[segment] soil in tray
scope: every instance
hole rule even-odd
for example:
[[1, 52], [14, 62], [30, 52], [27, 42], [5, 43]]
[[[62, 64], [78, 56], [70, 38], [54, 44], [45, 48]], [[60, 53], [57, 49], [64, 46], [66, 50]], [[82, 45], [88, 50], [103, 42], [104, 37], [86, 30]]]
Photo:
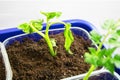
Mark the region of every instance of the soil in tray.
[[12, 66], [13, 74], [13, 80], [59, 80], [63, 78], [68, 77], [75, 75], [76, 75], [87, 72], [90, 66], [86, 63], [85, 63], [83, 58], [83, 54], [88, 51], [88, 47], [91, 46], [91, 41], [89, 40], [85, 40], [81, 37], [76, 35], [74, 35], [74, 39], [75, 39], [73, 43], [72, 44], [71, 49], [74, 54], [72, 55], [69, 54], [65, 51], [64, 46], [64, 38], [63, 33], [59, 33], [61, 34], [51, 35], [50, 37], [55, 39], [57, 43], [57, 56], [53, 57], [50, 55], [49, 50], [46, 43], [43, 39], [41, 39], [37, 42], [36, 42], [31, 39], [25, 38], [21, 43], [17, 41], [16, 41], [12, 44], [8, 46], [7, 47], [7, 51], [9, 56], [10, 62]]
[[4, 64], [0, 56], [0, 80], [5, 80], [5, 69]]

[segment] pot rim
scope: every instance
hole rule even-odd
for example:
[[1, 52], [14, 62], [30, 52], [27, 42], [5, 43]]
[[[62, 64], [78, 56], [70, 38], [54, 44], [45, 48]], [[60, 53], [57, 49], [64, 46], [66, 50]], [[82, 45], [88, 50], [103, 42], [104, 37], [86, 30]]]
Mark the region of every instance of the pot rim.
[[[83, 77], [88, 73], [83, 73], [85, 74], [82, 74], [70, 77], [61, 79], [62, 80], [76, 80], [83, 79]], [[92, 76], [105, 72], [109, 72], [110, 73], [109, 71], [104, 68], [103, 68], [99, 70], [97, 70], [92, 72], [91, 75]], [[115, 76], [119, 79], [120, 79], [120, 75], [118, 73], [114, 72], [114, 76]]]
[[11, 67], [8, 56], [6, 52], [6, 50], [3, 44], [3, 43], [0, 42], [1, 53], [0, 53], [5, 67], [5, 74], [6, 78], [4, 79], [8, 80], [12, 80], [12, 76], [13, 76]]
[[[5, 46], [8, 41], [9, 40], [13, 38], [15, 38], [27, 35], [29, 34], [24, 33], [22, 34], [21, 34], [14, 36], [8, 38], [3, 41], [3, 43]], [[73, 29], [79, 29], [83, 31], [87, 34], [88, 37], [90, 37], [90, 35], [88, 31], [84, 29], [79, 27], [74, 26], [70, 28]], [[49, 29], [49, 31], [62, 30], [66, 29], [64, 28], [59, 28], [55, 29]], [[41, 32], [45, 32], [45, 30], [41, 30]]]

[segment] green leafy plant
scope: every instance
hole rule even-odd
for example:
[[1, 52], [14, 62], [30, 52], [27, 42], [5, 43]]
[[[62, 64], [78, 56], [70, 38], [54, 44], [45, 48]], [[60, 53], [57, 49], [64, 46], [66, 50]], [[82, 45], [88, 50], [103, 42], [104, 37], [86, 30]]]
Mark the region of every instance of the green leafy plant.
[[[102, 66], [105, 67], [107, 69], [113, 74], [114, 70], [115, 70], [115, 66], [120, 66], [120, 55], [117, 54], [113, 56], [113, 52], [114, 53], [116, 49], [120, 47], [120, 27], [119, 29], [120, 24], [120, 20], [116, 21], [112, 20], [106, 20], [104, 24], [103, 23], [102, 27], [105, 31], [106, 33], [101, 35], [99, 34], [95, 31], [91, 31], [90, 33], [90, 37], [95, 45], [98, 45], [97, 49], [96, 49], [92, 47], [89, 48], [89, 52], [86, 52], [84, 56], [85, 57], [85, 61], [90, 64], [91, 64], [91, 66], [89, 70], [83, 80], [88, 80], [89, 77], [92, 72], [93, 71], [98, 67], [100, 66], [101, 68]], [[103, 49], [103, 44], [107, 45], [109, 47], [104, 48]]]
[[[37, 33], [41, 36], [43, 37], [47, 44], [49, 48], [50, 52], [50, 53], [52, 56], [56, 56], [57, 52], [53, 47], [56, 47], [56, 43], [54, 39], [50, 39], [49, 34], [49, 29], [51, 25], [58, 23], [63, 24], [65, 27], [64, 33], [65, 39], [65, 45], [64, 46], [66, 50], [69, 54], [73, 54], [70, 49], [70, 47], [72, 43], [74, 40], [72, 33], [70, 29], [71, 25], [70, 23], [66, 23], [62, 21], [56, 20], [58, 21], [52, 22], [54, 21], [50, 21], [54, 18], [57, 18], [61, 16], [61, 12], [41, 12], [41, 14], [45, 16], [45, 20], [42, 19], [36, 20], [32, 20], [28, 23], [24, 23], [19, 25], [18, 28], [24, 30], [22, 31], [28, 34], [36, 32]], [[46, 21], [46, 28], [45, 33], [43, 33], [39, 30], [42, 30], [43, 26], [44, 25], [42, 25], [44, 21]]]

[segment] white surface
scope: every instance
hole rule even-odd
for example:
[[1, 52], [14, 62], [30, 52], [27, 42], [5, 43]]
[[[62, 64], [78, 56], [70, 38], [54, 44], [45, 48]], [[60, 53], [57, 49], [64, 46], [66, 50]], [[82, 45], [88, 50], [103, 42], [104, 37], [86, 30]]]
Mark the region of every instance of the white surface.
[[[0, 30], [13, 27], [18, 27], [16, 26], [23, 22], [26, 22], [32, 19], [38, 19], [42, 17], [44, 17], [39, 14], [40, 11], [61, 11], [62, 13], [61, 20], [74, 19], [81, 19], [86, 20], [90, 22], [97, 27], [100, 33], [102, 33], [102, 31], [100, 29], [101, 24], [107, 19], [114, 19], [116, 20], [120, 18], [120, 0], [0, 0]], [[118, 51], [119, 52], [120, 48]]]
[[26, 22], [30, 20], [31, 19], [37, 19], [43, 17], [38, 13], [41, 11], [61, 11], [62, 13], [62, 15], [60, 19], [64, 20], [71, 19], [82, 19], [86, 20], [90, 22], [94, 25], [99, 29], [101, 24], [107, 19], [113, 19], [118, 20], [116, 19], [120, 18], [120, 0], [0, 0], [0, 29], [4, 29], [13, 27], [17, 27], [17, 25], [23, 22]]

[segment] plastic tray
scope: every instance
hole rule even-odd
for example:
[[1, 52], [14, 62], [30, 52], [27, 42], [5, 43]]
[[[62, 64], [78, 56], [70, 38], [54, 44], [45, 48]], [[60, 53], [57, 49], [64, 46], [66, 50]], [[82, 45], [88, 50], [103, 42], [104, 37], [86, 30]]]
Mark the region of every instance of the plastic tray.
[[[6, 40], [5, 39], [3, 43], [5, 45], [5, 47], [13, 43], [14, 41], [19, 41], [22, 42], [23, 41], [23, 39], [27, 37], [27, 38], [32, 38], [34, 41], [38, 41], [42, 37], [36, 33], [33, 33], [33, 34], [20, 34], [15, 36], [12, 36], [13, 37], [7, 38]], [[88, 40], [89, 39], [89, 34], [88, 31], [85, 30], [85, 29], [79, 27], [76, 27], [74, 26], [74, 27], [71, 27], [72, 32], [77, 35], [82, 36], [85, 40]], [[57, 34], [63, 32], [65, 28], [56, 28], [56, 29], [51, 29], [49, 30], [49, 34]], [[45, 30], [42, 30], [43, 34], [45, 32]], [[7, 55], [7, 51], [5, 50], [4, 51], [6, 51], [6, 53], [3, 53]], [[70, 78], [74, 78], [74, 76]], [[68, 79], [68, 80], [72, 80], [72, 79]], [[99, 71], [99, 70], [96, 70], [96, 71]], [[17, 54], [17, 53], [16, 53]], [[103, 68], [102, 68], [103, 69]], [[100, 69], [101, 70], [101, 69]], [[13, 74], [13, 73], [12, 73]], [[81, 74], [80, 74], [81, 75]], [[12, 76], [11, 76], [12, 77]], [[66, 79], [65, 79], [66, 80]]]
[[[68, 22], [72, 24], [72, 27], [74, 27], [74, 26], [82, 28], [89, 32], [92, 30], [96, 30], [96, 27], [89, 22], [84, 20], [77, 19], [74, 19], [70, 20], [66, 20], [63, 22]], [[16, 28], [9, 28], [11, 29], [0, 30], [0, 42], [2, 42], [6, 39], [12, 36], [14, 36], [19, 34], [23, 34], [24, 33], [20, 30]], [[49, 28], [51, 29], [62, 28], [65, 26], [61, 24], [55, 24], [56, 25], [53, 25]], [[116, 68], [116, 71], [119, 75], [120, 73], [120, 69], [118, 68]], [[45, 25], [47, 24], [43, 24], [43, 30], [45, 30]], [[57, 26], [57, 27], [56, 28], [56, 26]]]
[[[88, 31], [89, 32], [94, 29], [96, 28], [90, 23], [84, 20], [74, 19], [72, 20], [65, 20], [65, 22], [67, 22], [71, 23], [72, 26], [75, 26], [80, 27]], [[0, 30], [0, 41], [2, 42], [6, 39], [12, 36], [19, 35], [17, 34], [21, 34], [24, 33], [20, 30], [16, 28], [9, 28], [11, 29]], [[51, 29], [62, 28], [65, 26], [61, 24], [55, 24], [56, 25], [53, 25], [49, 28]], [[45, 25], [47, 24], [43, 24], [43, 30], [45, 30]], [[57, 27], [56, 28], [56, 26], [57, 26]]]

